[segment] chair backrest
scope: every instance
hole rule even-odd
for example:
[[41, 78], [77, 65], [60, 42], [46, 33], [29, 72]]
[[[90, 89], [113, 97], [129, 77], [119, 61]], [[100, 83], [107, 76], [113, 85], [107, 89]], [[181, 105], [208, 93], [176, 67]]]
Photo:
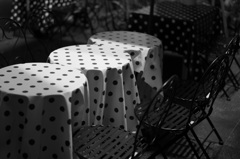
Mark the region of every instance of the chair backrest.
[[19, 63], [24, 62], [30, 62], [34, 61], [32, 53], [30, 49], [26, 40], [26, 36], [20, 24], [13, 20], [7, 17], [0, 17], [0, 28], [1, 32], [0, 39], [0, 46], [1, 44], [0, 50], [2, 59], [5, 60], [6, 64], [7, 65]]
[[240, 48], [240, 43], [239, 45], [240, 41], [240, 37], [239, 33], [236, 33], [236, 34], [231, 40], [228, 44], [226, 48], [225, 54], [226, 54], [230, 56], [229, 63], [229, 69], [231, 66], [233, 61], [236, 54]]
[[[218, 57], [212, 62], [203, 75], [199, 82], [199, 84], [195, 91], [192, 102], [191, 106], [193, 107], [191, 108], [196, 108], [196, 107], [201, 109], [200, 116], [210, 115], [212, 111], [212, 107], [217, 96], [220, 90], [223, 88], [224, 84], [227, 74], [229, 66], [229, 60], [230, 56], [226, 54], [223, 55]], [[193, 109], [190, 110], [194, 111]]]
[[[139, 135], [144, 137], [145, 142], [152, 144], [155, 140], [157, 136], [158, 130], [158, 129], [162, 123], [163, 119], [167, 117], [168, 113], [175, 91], [175, 87], [178, 80], [178, 76], [174, 75], [168, 79], [163, 85], [162, 87], [156, 94], [147, 107], [145, 111], [142, 115], [142, 116], [137, 117], [140, 119], [139, 126], [140, 126], [137, 131], [136, 134], [138, 137]], [[134, 146], [134, 151], [132, 152], [136, 152], [137, 145], [137, 141], [136, 139]], [[164, 95], [166, 93], [169, 95]]]

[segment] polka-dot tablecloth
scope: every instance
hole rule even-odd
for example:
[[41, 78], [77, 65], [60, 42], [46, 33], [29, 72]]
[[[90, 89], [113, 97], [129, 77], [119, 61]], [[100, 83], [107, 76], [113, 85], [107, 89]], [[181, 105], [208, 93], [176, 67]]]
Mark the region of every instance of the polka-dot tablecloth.
[[[152, 26], [151, 31], [154, 36], [161, 38], [163, 45], [163, 50], [168, 50], [176, 52], [183, 55], [185, 64], [188, 69], [189, 77], [193, 79], [198, 79], [201, 75], [201, 65], [199, 59], [199, 52], [204, 45], [200, 45], [199, 41], [203, 41], [200, 43], [208, 43], [209, 38], [215, 35], [219, 35], [221, 32], [221, 19], [219, 15], [219, 10], [213, 7], [204, 5], [185, 5], [181, 3], [177, 2], [172, 2], [166, 1], [164, 2], [159, 2], [155, 4], [154, 12], [154, 16], [152, 22]], [[130, 31], [147, 32], [148, 30], [149, 13], [150, 7], [146, 7], [144, 8], [130, 13], [129, 17], [128, 30]]]
[[57, 7], [69, 5], [75, 0], [12, 0], [11, 17], [14, 21], [15, 20], [21, 24], [25, 24], [27, 17], [28, 13], [36, 10], [36, 8], [42, 8], [49, 9], [51, 10], [52, 8], [57, 6]]
[[55, 158], [62, 159], [72, 159], [72, 134], [75, 129], [82, 125], [89, 125], [88, 111], [89, 107], [88, 83], [85, 75], [74, 69], [54, 64], [44, 63], [28, 63], [24, 64], [13, 65], [0, 69], [0, 159], [51, 159]]
[[[161, 40], [153, 36], [144, 33], [125, 31], [109, 31], [105, 32], [100, 32], [94, 35], [89, 38], [88, 43], [93, 44], [120, 49], [124, 50], [124, 52], [128, 52], [132, 58], [134, 67], [134, 71], [139, 73], [140, 78], [141, 78], [150, 86], [155, 90], [159, 90], [162, 85], [162, 57], [163, 53]], [[142, 88], [143, 81], [139, 86], [139, 91], [143, 94], [147, 92], [142, 92], [141, 88]], [[146, 91], [144, 87], [144, 91]]]
[[91, 124], [95, 124], [112, 125], [121, 127], [127, 130], [135, 130], [137, 124], [137, 120], [134, 114], [134, 108], [139, 101], [139, 96], [132, 64], [131, 58], [128, 53], [123, 54], [123, 50], [115, 47], [110, 47], [94, 45], [76, 45], [72, 46], [69, 46], [58, 49], [52, 52], [49, 57], [49, 62], [73, 67], [82, 71], [86, 76], [88, 80], [90, 92], [90, 112]]

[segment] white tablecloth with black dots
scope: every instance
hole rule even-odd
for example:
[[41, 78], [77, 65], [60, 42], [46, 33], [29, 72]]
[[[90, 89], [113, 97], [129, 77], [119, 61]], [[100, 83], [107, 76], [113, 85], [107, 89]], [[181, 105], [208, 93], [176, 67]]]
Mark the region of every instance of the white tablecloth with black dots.
[[89, 44], [95, 44], [99, 45], [113, 48], [117, 49], [121, 49], [125, 52], [128, 52], [131, 56], [133, 61], [134, 71], [140, 73], [142, 79], [150, 86], [155, 90], [159, 90], [162, 85], [162, 59], [163, 53], [161, 40], [153, 36], [144, 33], [125, 31], [109, 31], [105, 32], [100, 32], [96, 34], [91, 36], [88, 41]]
[[97, 125], [99, 124], [108, 125], [112, 125], [116, 126], [121, 127], [127, 130], [136, 130], [136, 126], [138, 122], [134, 114], [134, 110], [135, 106], [139, 103], [139, 95], [136, 83], [131, 57], [128, 53], [123, 53], [123, 50], [116, 48], [94, 45], [74, 45], [61, 48], [56, 50], [51, 53], [48, 59], [50, 63], [55, 63], [72, 67], [82, 71], [86, 76], [88, 80], [90, 93], [90, 114], [91, 124]]
[[74, 69], [54, 64], [44, 63], [28, 63], [24, 64], [19, 64], [10, 66], [0, 69], [0, 158], [3, 159], [48, 159], [52, 158], [65, 159], [73, 159], [72, 152], [72, 132], [82, 125], [89, 125], [88, 111], [89, 107], [88, 83], [85, 75]]
[[[155, 4], [151, 28], [151, 34], [161, 39], [163, 43], [163, 50], [167, 50], [176, 52], [182, 55], [184, 59], [184, 63], [188, 70], [188, 78], [197, 80], [202, 76], [200, 58], [199, 52], [208, 44], [211, 38], [222, 33], [222, 24], [221, 17], [217, 8], [211, 6], [203, 5], [186, 5], [179, 2], [163, 1], [165, 2], [158, 2]], [[142, 32], [144, 33], [148, 31], [149, 24], [149, 17], [150, 7], [144, 7], [144, 8], [131, 12], [129, 16], [128, 25], [128, 31], [134, 31]]]

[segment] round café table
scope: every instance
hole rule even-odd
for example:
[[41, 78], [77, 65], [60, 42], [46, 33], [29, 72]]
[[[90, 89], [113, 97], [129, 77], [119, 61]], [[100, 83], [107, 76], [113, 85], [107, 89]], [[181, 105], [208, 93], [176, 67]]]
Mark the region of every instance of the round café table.
[[148, 95], [150, 90], [146, 91], [147, 87], [143, 87], [144, 83], [145, 83], [155, 90], [159, 90], [162, 85], [162, 58], [163, 54], [162, 43], [159, 39], [153, 36], [144, 33], [125, 31], [108, 31], [104, 32], [100, 32], [93, 35], [89, 38], [88, 43], [91, 44], [103, 45], [107, 47], [117, 48], [123, 50], [123, 52], [128, 52], [131, 56], [133, 61], [134, 71], [138, 73], [138, 80], [139, 90], [143, 96]]
[[136, 130], [137, 120], [134, 114], [134, 108], [139, 102], [139, 95], [137, 87], [131, 58], [128, 53], [123, 53], [122, 54], [123, 50], [116, 48], [94, 45], [73, 45], [71, 46], [63, 47], [52, 52], [49, 57], [49, 62], [72, 67], [77, 69], [83, 72], [86, 76], [88, 80], [90, 93], [90, 113], [91, 123], [96, 125], [100, 124], [107, 125], [112, 125], [116, 126], [121, 127], [127, 130]]
[[52, 158], [65, 159], [73, 159], [72, 150], [72, 137], [73, 131], [83, 125], [89, 125], [88, 111], [89, 109], [88, 98], [88, 85], [86, 77], [77, 70], [68, 67], [64, 67], [59, 65], [46, 63], [27, 63], [23, 64], [17, 64], [0, 69], [0, 159], [48, 159]]

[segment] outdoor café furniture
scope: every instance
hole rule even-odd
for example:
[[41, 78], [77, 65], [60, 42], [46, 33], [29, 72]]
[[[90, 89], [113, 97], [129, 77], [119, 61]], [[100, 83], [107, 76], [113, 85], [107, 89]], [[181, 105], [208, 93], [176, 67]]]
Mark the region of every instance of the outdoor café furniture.
[[125, 52], [129, 53], [132, 58], [134, 70], [137, 76], [137, 81], [139, 88], [139, 92], [142, 98], [148, 98], [149, 94], [155, 94], [155, 91], [160, 89], [162, 85], [162, 59], [163, 53], [161, 40], [153, 36], [144, 33], [125, 31], [108, 31], [104, 32], [100, 32], [93, 35], [89, 38], [88, 43], [103, 46], [121, 49]]
[[77, 69], [85, 74], [88, 80], [89, 85], [90, 97], [90, 119], [91, 124], [96, 125], [110, 125], [123, 128], [126, 130], [136, 130], [137, 120], [134, 115], [134, 108], [139, 102], [139, 95], [136, 83], [131, 57], [128, 53], [123, 53], [123, 50], [119, 49], [116, 49], [116, 47], [110, 47], [94, 45], [73, 45], [60, 48], [52, 52], [49, 56], [48, 61], [51, 63], [67, 66]]
[[8, 66], [0, 69], [0, 152], [0, 158], [3, 159], [9, 158], [10, 159], [31, 158], [46, 159], [52, 158], [65, 159], [72, 159], [73, 150], [72, 139], [73, 131], [77, 129], [82, 125], [89, 125], [88, 100], [88, 85], [86, 77], [77, 70], [64, 66], [46, 63], [27, 63]]
[[[152, 20], [151, 27], [149, 34], [151, 34], [157, 37], [161, 38], [163, 45], [163, 50], [173, 51], [178, 53], [184, 57], [184, 63], [188, 69], [188, 78], [195, 79], [195, 80], [200, 78], [202, 74], [201, 69], [201, 65], [199, 59], [200, 53], [204, 48], [210, 42], [211, 38], [221, 33], [221, 18], [218, 9], [212, 6], [204, 5], [186, 5], [179, 2], [166, 1], [162, 2], [156, 2], [154, 9]], [[150, 24], [148, 24], [149, 20], [149, 15], [150, 7], [145, 7], [135, 11], [130, 12], [128, 24], [128, 30], [130, 31], [147, 32]]]

